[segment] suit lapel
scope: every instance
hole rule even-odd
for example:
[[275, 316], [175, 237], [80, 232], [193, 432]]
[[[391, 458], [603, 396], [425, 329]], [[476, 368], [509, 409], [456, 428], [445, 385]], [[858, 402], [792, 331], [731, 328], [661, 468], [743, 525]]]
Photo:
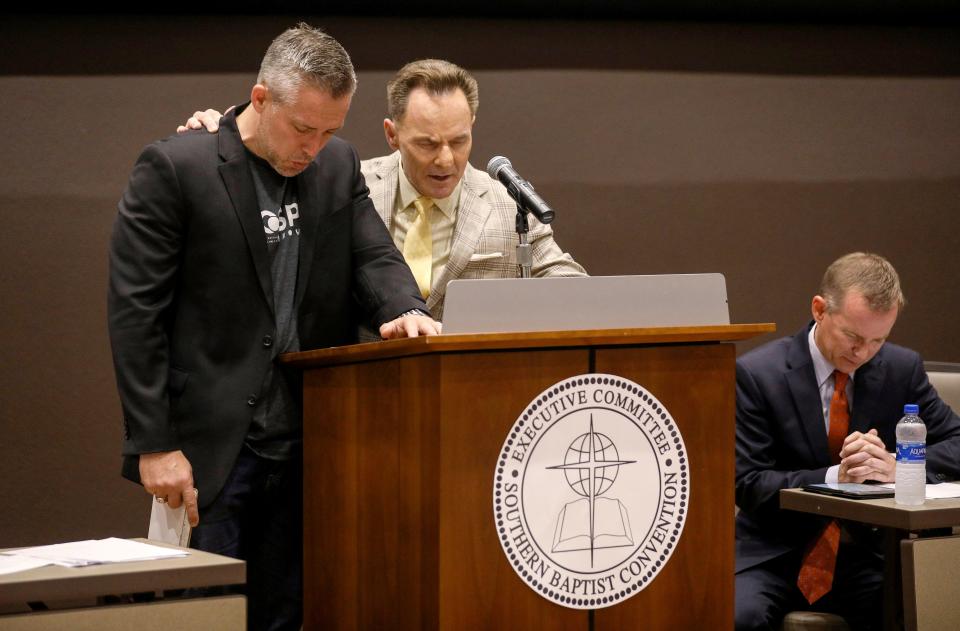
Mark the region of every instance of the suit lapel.
[[815, 372], [807, 343], [808, 327], [794, 337], [788, 350], [788, 370], [785, 375], [803, 432], [806, 437], [812, 460], [820, 466], [829, 466], [831, 463], [819, 389], [816, 380]]
[[257, 199], [245, 152], [234, 117], [244, 108], [240, 107], [226, 116], [218, 136], [218, 141], [220, 157], [223, 161], [219, 166], [220, 175], [242, 228], [264, 297], [272, 312], [274, 312], [273, 293], [269, 259], [263, 225], [258, 208]]
[[393, 232], [393, 215], [396, 203], [396, 197], [398, 193], [399, 177], [399, 151], [380, 161], [375, 170], [373, 178], [369, 178], [367, 182], [370, 196], [378, 213], [392, 236]]
[[444, 299], [447, 283], [460, 277], [476, 251], [486, 223], [492, 210], [491, 206], [485, 198], [487, 189], [483, 184], [483, 180], [477, 177], [472, 167], [468, 165], [464, 174], [453, 239], [447, 263], [443, 270], [433, 282], [427, 303], [428, 309], [433, 310]]
[[870, 429], [871, 423], [882, 417], [880, 407], [883, 397], [881, 396], [886, 374], [886, 365], [878, 354], [869, 362], [856, 371], [854, 379], [853, 409], [850, 421], [850, 432], [856, 431], [865, 432]]

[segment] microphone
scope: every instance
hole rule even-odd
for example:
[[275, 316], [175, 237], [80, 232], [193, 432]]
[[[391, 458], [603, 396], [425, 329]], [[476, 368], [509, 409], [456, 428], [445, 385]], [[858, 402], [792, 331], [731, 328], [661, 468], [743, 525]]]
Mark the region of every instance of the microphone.
[[534, 187], [514, 170], [510, 161], [506, 157], [494, 156], [487, 165], [487, 172], [491, 177], [500, 181], [506, 188], [510, 195], [522, 209], [534, 214], [539, 221], [547, 225], [555, 218], [555, 213], [549, 206], [535, 191]]

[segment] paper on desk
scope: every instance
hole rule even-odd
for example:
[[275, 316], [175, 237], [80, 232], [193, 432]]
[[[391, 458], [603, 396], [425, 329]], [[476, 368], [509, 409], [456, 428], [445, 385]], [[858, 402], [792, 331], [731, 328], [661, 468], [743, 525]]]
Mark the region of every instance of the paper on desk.
[[0, 554], [0, 575], [23, 571], [52, 564], [46, 560]]
[[927, 484], [925, 495], [926, 499], [932, 499], [955, 498], [960, 497], [960, 484], [948, 482], [936, 484]]
[[[960, 483], [943, 482], [935, 484], [926, 483], [925, 499], [935, 499], [960, 498]], [[888, 484], [877, 485], [891, 489], [895, 489], [895, 483], [886, 483]]]
[[163, 559], [187, 556], [190, 552], [179, 549], [174, 549], [112, 537], [108, 539], [79, 541], [7, 551], [3, 554], [40, 560], [66, 567], [76, 567], [97, 564]]

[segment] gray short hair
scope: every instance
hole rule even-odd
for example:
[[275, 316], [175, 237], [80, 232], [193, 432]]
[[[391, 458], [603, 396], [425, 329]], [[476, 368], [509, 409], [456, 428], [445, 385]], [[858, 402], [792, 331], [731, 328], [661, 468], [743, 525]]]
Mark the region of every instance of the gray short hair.
[[896, 307], [899, 311], [905, 306], [906, 300], [901, 289], [898, 274], [890, 262], [880, 255], [861, 252], [854, 252], [837, 259], [827, 269], [821, 282], [820, 295], [826, 300], [827, 310], [832, 312], [839, 309], [848, 291], [854, 289], [862, 294], [872, 312], [884, 312]]
[[463, 91], [472, 115], [475, 116], [479, 103], [477, 81], [468, 71], [448, 61], [437, 59], [423, 59], [405, 64], [387, 85], [388, 114], [392, 120], [398, 121], [405, 113], [410, 93], [417, 88], [422, 88], [432, 95], [441, 95], [459, 89]]
[[348, 53], [337, 40], [318, 29], [301, 22], [297, 26], [286, 30], [273, 40], [263, 57], [257, 81], [274, 92], [274, 97], [281, 102], [286, 102], [304, 84], [323, 90], [336, 99], [353, 94], [357, 84], [356, 75]]

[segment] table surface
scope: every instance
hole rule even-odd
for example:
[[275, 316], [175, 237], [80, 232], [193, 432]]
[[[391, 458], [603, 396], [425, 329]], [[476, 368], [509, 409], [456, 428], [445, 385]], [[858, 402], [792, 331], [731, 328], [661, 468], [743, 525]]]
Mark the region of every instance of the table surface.
[[[38, 601], [50, 601], [121, 594], [245, 583], [246, 569], [244, 561], [191, 549], [189, 555], [180, 558], [95, 565], [72, 568], [50, 565], [26, 571], [0, 575], [0, 605]], [[143, 539], [133, 540], [173, 548], [177, 547]]]
[[831, 496], [809, 492], [801, 489], [784, 489], [779, 492], [781, 509], [787, 509], [873, 524], [877, 526], [909, 531], [956, 526], [960, 525], [960, 498], [926, 500], [924, 504], [917, 506], [904, 506], [896, 504], [894, 498], [870, 499], [853, 499]]

